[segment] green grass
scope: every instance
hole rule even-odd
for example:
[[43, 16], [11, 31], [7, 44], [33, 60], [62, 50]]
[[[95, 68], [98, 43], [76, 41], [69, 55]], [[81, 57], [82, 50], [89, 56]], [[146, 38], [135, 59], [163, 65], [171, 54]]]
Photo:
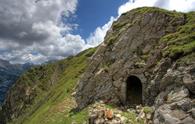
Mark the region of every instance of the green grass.
[[183, 13], [176, 12], [174, 11], [170, 11], [163, 9], [155, 7], [140, 7], [142, 8], [137, 8], [133, 10], [131, 11], [133, 11], [137, 14], [141, 14], [152, 13], [159, 13], [164, 14], [170, 16], [174, 16], [172, 17], [178, 18], [183, 17]]
[[163, 53], [164, 57], [168, 56], [174, 59], [177, 59], [181, 57], [185, 56], [194, 52], [195, 50], [195, 17], [195, 13], [193, 12], [191, 13], [186, 14], [187, 20], [186, 18], [187, 22], [185, 25], [180, 26], [176, 32], [171, 34], [165, 35], [165, 36], [161, 38], [161, 42], [167, 44], [167, 47], [165, 48]]
[[189, 65], [191, 63], [195, 62], [195, 52], [192, 53], [187, 55], [183, 57], [178, 60], [178, 64], [183, 65]]
[[144, 124], [144, 120], [140, 119], [138, 122], [136, 119], [137, 115], [133, 112], [123, 112], [122, 115], [127, 118], [127, 119], [131, 121], [130, 123], [135, 124]]
[[195, 52], [195, 41], [192, 42], [187, 44], [181, 45], [173, 45], [168, 49], [168, 53], [171, 58], [173, 58], [179, 56], [184, 56], [188, 54], [193, 52], [194, 50]]
[[[66, 59], [53, 64], [44, 65], [39, 67], [34, 68], [30, 70], [22, 76], [18, 82], [25, 81], [25, 85], [32, 86], [36, 84], [38, 85], [35, 92], [36, 92], [37, 96], [36, 95], [33, 101], [33, 103], [31, 106], [30, 104], [28, 108], [21, 110], [25, 113], [15, 120], [10, 123], [15, 124], [19, 123], [26, 124], [71, 124], [73, 121], [79, 124], [82, 122], [86, 121], [86, 110], [76, 113], [72, 113], [71, 110], [76, 107], [74, 106], [76, 105], [75, 101], [72, 97], [71, 94], [74, 90], [76, 83], [81, 75], [84, 71], [87, 65], [88, 61], [88, 57], [92, 56], [95, 51], [95, 47], [94, 49], [90, 49], [79, 54], [77, 56]], [[53, 78], [55, 78], [53, 86], [49, 85], [49, 81], [50, 81], [52, 76], [54, 76]], [[18, 101], [18, 105], [23, 103], [20, 101]], [[42, 77], [42, 73], [45, 73], [43, 79]], [[54, 71], [57, 70], [58, 72]], [[56, 72], [55, 77], [54, 75]], [[58, 67], [57, 69], [55, 68]]]
[[187, 13], [187, 19], [188, 23], [195, 24], [195, 12], [191, 12]]
[[147, 106], [143, 107], [144, 114], [145, 113], [153, 113], [154, 112], [153, 108], [149, 107], [150, 106]]

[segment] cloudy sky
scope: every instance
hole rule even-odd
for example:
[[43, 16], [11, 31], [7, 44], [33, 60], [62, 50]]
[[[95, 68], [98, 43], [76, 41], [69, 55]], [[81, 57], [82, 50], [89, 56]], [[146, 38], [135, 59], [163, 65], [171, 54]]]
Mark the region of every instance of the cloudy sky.
[[154, 6], [159, 7], [170, 10], [175, 10], [183, 12], [194, 11], [195, 9], [195, 0], [0, 0], [0, 59], [10, 60], [13, 63], [23, 63], [30, 62], [38, 64], [51, 60], [61, 59], [70, 55], [73, 55], [87, 48], [96, 46], [102, 42], [107, 31], [110, 27], [113, 21], [117, 19], [121, 14], [135, 8], [145, 6]]

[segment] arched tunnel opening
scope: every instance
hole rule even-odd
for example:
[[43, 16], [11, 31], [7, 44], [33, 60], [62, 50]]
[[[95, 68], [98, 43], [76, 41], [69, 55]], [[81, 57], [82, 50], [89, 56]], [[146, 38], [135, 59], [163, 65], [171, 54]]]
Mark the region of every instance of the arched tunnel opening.
[[129, 106], [134, 106], [142, 104], [142, 85], [141, 81], [138, 77], [134, 76], [129, 76], [126, 81], [126, 104]]

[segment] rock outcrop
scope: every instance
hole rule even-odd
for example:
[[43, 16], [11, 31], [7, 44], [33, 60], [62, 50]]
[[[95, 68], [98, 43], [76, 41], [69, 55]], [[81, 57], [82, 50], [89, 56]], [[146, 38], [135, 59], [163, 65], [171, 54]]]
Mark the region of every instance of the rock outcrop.
[[191, 124], [194, 123], [194, 116], [195, 102], [194, 98], [195, 84], [195, 34], [194, 35], [195, 27], [195, 13], [180, 13], [173, 11], [168, 11], [156, 8], [149, 8], [141, 8], [135, 9], [124, 14], [115, 22], [113, 24], [111, 28], [107, 33], [105, 40], [99, 47], [91, 59], [91, 62], [84, 74], [78, 83], [77, 89], [75, 97], [78, 104], [78, 108], [81, 109], [94, 102], [102, 99], [106, 103], [110, 103], [118, 105], [131, 106], [135, 106], [136, 104], [151, 105], [155, 106], [154, 124], [167, 123], [165, 124], [187, 123]]
[[153, 114], [153, 109], [149, 107], [136, 106], [136, 108], [131, 110], [129, 109], [128, 109], [125, 111], [123, 111], [119, 109], [110, 108], [106, 107], [106, 106], [101, 100], [100, 102], [96, 102], [93, 106], [89, 107], [89, 124], [133, 124], [137, 123], [152, 124], [152, 119], [151, 121]]
[[121, 115], [122, 112], [120, 111], [115, 111], [111, 109], [106, 108], [104, 104], [97, 103], [95, 104], [90, 108], [89, 113], [89, 124], [106, 124], [104, 123], [109, 124], [121, 124], [128, 123], [128, 122], [127, 118]]

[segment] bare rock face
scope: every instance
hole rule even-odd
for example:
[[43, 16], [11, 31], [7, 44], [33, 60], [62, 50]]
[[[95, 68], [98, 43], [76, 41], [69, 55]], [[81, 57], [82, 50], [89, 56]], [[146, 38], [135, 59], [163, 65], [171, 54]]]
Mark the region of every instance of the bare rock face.
[[[123, 105], [134, 106], [140, 104], [149, 105], [154, 105], [156, 109], [154, 119], [154, 124], [164, 124], [189, 123], [194, 122], [194, 93], [195, 89], [194, 85], [195, 65], [195, 55], [194, 34], [193, 34], [195, 27], [189, 29], [185, 28], [195, 24], [195, 22], [192, 18], [194, 13], [185, 14], [181, 13], [167, 11], [156, 8], [139, 8], [123, 14], [116, 22], [114, 22], [111, 28], [107, 33], [105, 40], [99, 47], [98, 49], [91, 59], [91, 62], [84, 74], [78, 83], [77, 89], [75, 97], [78, 104], [78, 108], [82, 109], [88, 105], [98, 100], [102, 100], [106, 103], [113, 103], [117, 105]], [[178, 106], [175, 108], [171, 107]]]

